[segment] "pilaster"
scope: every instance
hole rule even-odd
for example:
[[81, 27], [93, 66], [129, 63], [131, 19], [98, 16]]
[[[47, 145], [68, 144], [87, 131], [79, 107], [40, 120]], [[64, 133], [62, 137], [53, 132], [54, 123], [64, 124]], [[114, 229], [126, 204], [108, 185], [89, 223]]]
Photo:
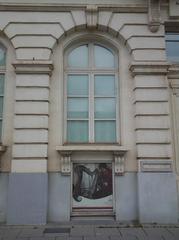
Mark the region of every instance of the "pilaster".
[[47, 219], [47, 205], [48, 187], [47, 164], [47, 160], [48, 156], [47, 152], [48, 146], [48, 128], [49, 106], [49, 91], [50, 75], [53, 68], [52, 62], [48, 61], [18, 61], [13, 64], [16, 74], [15, 112], [14, 115], [14, 127], [13, 138], [12, 155], [11, 172], [9, 177], [8, 196], [7, 224], [45, 224]]

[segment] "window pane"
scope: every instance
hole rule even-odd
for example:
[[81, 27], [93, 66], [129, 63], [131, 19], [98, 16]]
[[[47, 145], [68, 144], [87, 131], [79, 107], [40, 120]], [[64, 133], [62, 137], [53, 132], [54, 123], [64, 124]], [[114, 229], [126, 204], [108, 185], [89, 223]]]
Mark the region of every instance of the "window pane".
[[88, 75], [68, 75], [67, 90], [67, 94], [70, 95], [88, 95]]
[[4, 95], [4, 75], [2, 74], [0, 74], [0, 95]]
[[178, 63], [179, 59], [179, 41], [177, 42], [166, 42], [166, 48], [167, 56], [168, 60], [173, 61], [177, 61]]
[[5, 65], [6, 58], [6, 54], [5, 50], [1, 47], [0, 48], [0, 65], [3, 66]]
[[88, 45], [84, 45], [79, 47], [78, 47], [71, 51], [68, 57], [68, 66], [71, 67], [81, 67], [79, 68], [87, 67], [88, 65]]
[[114, 68], [114, 56], [112, 52], [105, 48], [98, 45], [95, 45], [94, 48], [95, 62], [95, 66], [99, 68], [106, 68], [104, 67], [110, 68]]
[[113, 75], [95, 75], [95, 96], [114, 96], [115, 94], [115, 76]]
[[88, 116], [88, 99], [86, 98], [69, 98], [67, 104], [67, 109], [68, 109], [67, 113], [67, 117], [70, 118], [87, 118]]
[[88, 121], [68, 121], [67, 126], [67, 141], [70, 142], [88, 142]]
[[95, 121], [95, 142], [116, 142], [116, 125], [115, 121]]
[[117, 117], [116, 116], [115, 99], [113, 98], [96, 98], [95, 101], [95, 118], [102, 119], [109, 118], [109, 119]]
[[171, 33], [171, 35], [169, 32], [167, 35], [166, 33], [165, 39], [168, 41], [179, 41], [179, 33], [177, 34], [178, 33], [174, 34]]
[[0, 97], [0, 116], [2, 119], [3, 111], [3, 97]]

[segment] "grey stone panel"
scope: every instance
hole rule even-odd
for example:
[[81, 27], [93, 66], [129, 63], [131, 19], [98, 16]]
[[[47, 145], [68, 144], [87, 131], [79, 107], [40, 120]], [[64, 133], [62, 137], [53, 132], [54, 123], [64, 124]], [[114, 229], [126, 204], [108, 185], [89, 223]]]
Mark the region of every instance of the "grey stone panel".
[[49, 197], [48, 216], [48, 221], [51, 222], [60, 222], [69, 221], [70, 219], [71, 199], [71, 177], [69, 176], [62, 175], [59, 173], [50, 173], [49, 176]]
[[176, 179], [175, 174], [171, 173], [138, 173], [138, 186], [139, 192], [138, 190], [139, 198], [139, 219], [141, 223], [161, 223], [168, 224], [177, 223], [178, 211], [177, 200], [177, 196]]
[[47, 201], [48, 179], [48, 175], [45, 173], [11, 173], [9, 177], [8, 198], [7, 224], [45, 224], [47, 216]]
[[114, 197], [116, 198], [115, 203], [116, 201], [116, 220], [121, 221], [130, 221], [135, 220], [138, 218], [137, 211], [138, 207], [137, 198], [137, 174], [135, 173], [125, 173], [125, 175], [123, 176], [115, 176], [115, 184], [114, 189], [116, 189], [114, 195], [115, 193]]
[[8, 178], [9, 178], [8, 174], [4, 173], [0, 173], [0, 223], [4, 223], [6, 220], [7, 204], [7, 200], [8, 184]]

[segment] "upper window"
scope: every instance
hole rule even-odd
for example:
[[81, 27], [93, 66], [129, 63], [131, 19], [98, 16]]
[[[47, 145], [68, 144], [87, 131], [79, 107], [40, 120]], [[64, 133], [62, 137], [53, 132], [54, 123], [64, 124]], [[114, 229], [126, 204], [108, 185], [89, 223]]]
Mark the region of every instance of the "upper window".
[[96, 43], [90, 43], [78, 46], [67, 53], [66, 64], [66, 75], [67, 111], [66, 117], [67, 121], [66, 136], [66, 141], [74, 143], [88, 143], [86, 142], [95, 143], [112, 143], [117, 141], [116, 130], [116, 115], [117, 103], [116, 98], [117, 94], [116, 89], [117, 79], [117, 67], [116, 56], [112, 50]]
[[179, 62], [179, 32], [177, 33], [178, 32], [174, 33], [170, 32], [166, 34], [166, 51], [168, 60], [172, 62]]
[[4, 90], [4, 85], [5, 73], [6, 69], [5, 65], [6, 61], [6, 50], [1, 44], [0, 47], [0, 142], [1, 140], [2, 132], [2, 128], [3, 112], [3, 106]]

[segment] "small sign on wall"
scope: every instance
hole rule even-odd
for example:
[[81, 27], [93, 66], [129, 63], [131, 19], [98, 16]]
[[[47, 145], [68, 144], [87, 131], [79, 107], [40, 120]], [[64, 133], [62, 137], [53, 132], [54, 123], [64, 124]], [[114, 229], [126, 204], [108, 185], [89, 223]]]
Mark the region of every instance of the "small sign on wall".
[[170, 0], [170, 7], [169, 11], [170, 13], [170, 17], [175, 17], [179, 18], [179, 0]]

